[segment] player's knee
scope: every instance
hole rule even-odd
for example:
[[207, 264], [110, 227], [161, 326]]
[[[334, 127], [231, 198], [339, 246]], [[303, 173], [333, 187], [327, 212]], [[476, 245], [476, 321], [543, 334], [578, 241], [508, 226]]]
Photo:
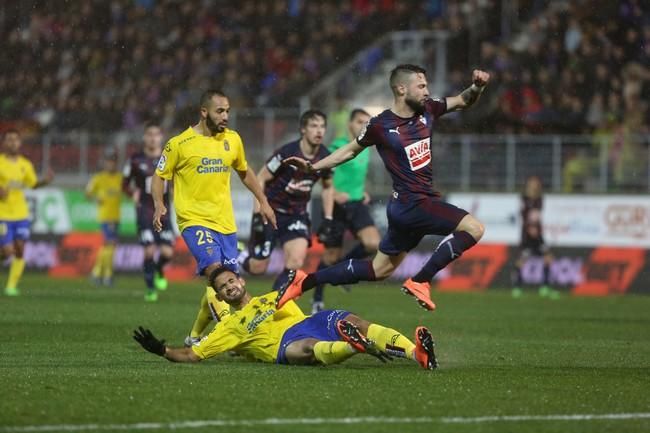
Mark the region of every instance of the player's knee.
[[476, 241], [479, 241], [483, 236], [485, 232], [485, 226], [477, 219], [470, 215], [467, 215], [463, 220], [461, 225], [460, 230], [468, 232]]
[[376, 240], [375, 238], [368, 239], [364, 241], [362, 241], [363, 246], [366, 252], [370, 255], [374, 254], [378, 251], [380, 240], [377, 236]]
[[289, 256], [286, 260], [285, 267], [289, 269], [300, 269], [302, 268], [304, 264], [305, 258], [304, 256]]
[[267, 270], [268, 260], [262, 260], [252, 259], [252, 258], [248, 260], [248, 268], [246, 269], [250, 274], [254, 275], [258, 275], [263, 273]]
[[370, 322], [367, 321], [353, 314], [350, 314], [344, 318], [346, 320], [355, 325], [363, 334], [367, 334], [368, 330], [369, 325], [370, 327]]

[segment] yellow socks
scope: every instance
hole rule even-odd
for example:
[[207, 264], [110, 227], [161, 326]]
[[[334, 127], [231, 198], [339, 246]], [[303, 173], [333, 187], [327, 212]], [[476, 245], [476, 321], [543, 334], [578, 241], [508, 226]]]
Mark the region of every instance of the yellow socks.
[[102, 265], [101, 263], [102, 271], [102, 277], [106, 279], [110, 279], [113, 274], [113, 258], [115, 247], [115, 245], [105, 245], [102, 250]]
[[25, 260], [22, 258], [13, 257], [10, 267], [7, 284], [6, 287], [10, 289], [14, 289], [18, 287], [18, 283], [23, 273], [25, 265]]
[[217, 300], [215, 291], [208, 285], [204, 294], [201, 299], [199, 310], [191, 331], [189, 335], [193, 338], [201, 337], [202, 333], [212, 320], [219, 320], [231, 313], [230, 312], [230, 306], [225, 302]]
[[376, 346], [381, 350], [392, 356], [405, 358], [414, 359], [414, 354], [415, 344], [407, 338], [394, 329], [388, 328], [375, 324], [371, 324], [368, 329], [367, 337], [375, 342]]
[[93, 267], [92, 272], [92, 276], [95, 278], [101, 278], [102, 276], [104, 257], [104, 251], [105, 247], [103, 246], [102, 246], [97, 253], [94, 266]]
[[344, 361], [357, 353], [355, 349], [346, 342], [342, 341], [329, 342], [323, 341], [318, 341], [313, 348], [313, 352], [316, 360], [325, 365], [340, 363]]

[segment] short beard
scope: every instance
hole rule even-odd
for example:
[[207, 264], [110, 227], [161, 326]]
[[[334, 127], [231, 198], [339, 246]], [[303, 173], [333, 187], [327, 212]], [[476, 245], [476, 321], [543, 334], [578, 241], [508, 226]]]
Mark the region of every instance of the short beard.
[[208, 116], [206, 119], [206, 125], [212, 134], [216, 134], [222, 132], [225, 128], [219, 125], [218, 125]]
[[414, 111], [416, 115], [420, 115], [424, 113], [425, 109], [424, 104], [416, 100], [405, 98], [405, 102], [407, 106], [408, 106]]

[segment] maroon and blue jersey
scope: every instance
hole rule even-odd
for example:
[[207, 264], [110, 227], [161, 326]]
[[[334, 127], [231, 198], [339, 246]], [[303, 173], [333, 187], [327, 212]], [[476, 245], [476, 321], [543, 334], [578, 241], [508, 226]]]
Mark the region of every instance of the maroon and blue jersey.
[[412, 194], [438, 197], [439, 193], [432, 189], [433, 175], [431, 149], [431, 138], [435, 124], [438, 118], [447, 112], [447, 107], [445, 99], [428, 99], [425, 103], [425, 109], [423, 113], [407, 118], [400, 117], [390, 110], [386, 110], [371, 119], [357, 139], [358, 144], [363, 147], [375, 145], [379, 154], [392, 178], [393, 190], [405, 199]]
[[[307, 205], [311, 197], [311, 193], [314, 185], [320, 179], [331, 179], [333, 170], [322, 170], [312, 173], [305, 173], [288, 164], [282, 164], [283, 160], [290, 157], [299, 157], [308, 160], [300, 148], [300, 141], [293, 141], [276, 150], [266, 163], [266, 168], [274, 177], [265, 184], [265, 193], [271, 207], [277, 212], [290, 215], [305, 214]], [[331, 154], [326, 147], [321, 145], [315, 157], [309, 161], [313, 164]]]
[[[141, 151], [133, 154], [126, 162], [123, 171], [123, 182], [122, 186], [125, 193], [130, 195], [134, 189], [138, 189], [140, 192], [139, 200], [136, 204], [137, 216], [138, 221], [147, 222], [153, 221], [154, 208], [153, 197], [151, 193], [151, 181], [158, 163], [159, 157], [152, 158], [147, 156]], [[165, 180], [165, 187], [163, 197], [163, 202], [169, 209], [169, 195], [167, 182]]]

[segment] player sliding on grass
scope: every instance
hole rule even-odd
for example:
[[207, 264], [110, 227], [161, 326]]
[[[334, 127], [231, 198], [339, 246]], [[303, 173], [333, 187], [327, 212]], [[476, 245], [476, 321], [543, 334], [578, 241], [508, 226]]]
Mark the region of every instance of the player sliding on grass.
[[372, 261], [351, 259], [309, 275], [299, 270], [294, 280], [278, 298], [279, 306], [320, 284], [340, 285], [366, 281], [382, 280], [390, 276], [403, 260], [408, 252], [415, 247], [425, 235], [432, 234], [447, 236], [438, 246], [423, 268], [414, 276], [403, 283], [402, 291], [415, 297], [423, 308], [433, 310], [435, 306], [430, 297], [430, 282], [436, 273], [480, 240], [484, 232], [484, 226], [466, 211], [441, 200], [440, 194], [432, 189], [431, 138], [437, 119], [445, 113], [468, 108], [476, 102], [489, 80], [489, 74], [479, 70], [473, 70], [471, 86], [456, 96], [439, 99], [430, 99], [424, 68], [413, 65], [398, 65], [390, 74], [390, 85], [394, 95], [393, 107], [372, 118], [357, 138], [316, 163], [297, 157], [288, 158], [284, 162], [295, 166], [307, 173], [330, 169], [354, 158], [367, 147], [375, 145], [393, 181], [393, 193], [387, 208], [389, 228], [380, 243], [378, 252]]
[[210, 282], [216, 293], [217, 298], [229, 304], [234, 311], [219, 321], [209, 334], [191, 347], [177, 348], [166, 347], [164, 340], [159, 340], [147, 329], [141, 327], [134, 331], [133, 337], [145, 350], [175, 362], [196, 362], [229, 351], [234, 351], [248, 358], [271, 363], [305, 365], [339, 363], [359, 353], [367, 353], [376, 357], [384, 362], [394, 356], [413, 360], [429, 371], [437, 367], [432, 336], [425, 327], [418, 327], [415, 332], [416, 344], [395, 330], [366, 321], [346, 311], [340, 310], [324, 310], [311, 316], [305, 316], [295, 302], [289, 301], [281, 309], [275, 306], [276, 291], [255, 297], [247, 292], [244, 280], [225, 266], [213, 270], [210, 276]]

